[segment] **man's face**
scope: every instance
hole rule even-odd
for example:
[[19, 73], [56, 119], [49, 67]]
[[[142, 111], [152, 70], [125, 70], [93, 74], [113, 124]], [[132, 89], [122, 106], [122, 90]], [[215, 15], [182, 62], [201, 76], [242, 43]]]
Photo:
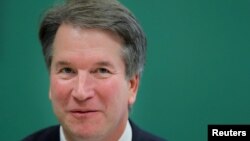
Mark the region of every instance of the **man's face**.
[[134, 103], [138, 87], [139, 80], [138, 76], [135, 76], [130, 79], [126, 79], [124, 62], [121, 56], [122, 40], [110, 32], [96, 29], [81, 29], [70, 25], [62, 24], [58, 30], [53, 45], [53, 55], [50, 73], [50, 96], [55, 114], [63, 127], [67, 139], [87, 138], [86, 139], [94, 138], [104, 140], [117, 140], [124, 130], [128, 117], [128, 106]]

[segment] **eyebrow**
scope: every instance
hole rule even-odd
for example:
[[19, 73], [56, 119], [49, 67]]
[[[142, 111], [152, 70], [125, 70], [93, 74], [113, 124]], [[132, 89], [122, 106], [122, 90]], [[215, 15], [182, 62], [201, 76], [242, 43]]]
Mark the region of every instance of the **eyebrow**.
[[94, 65], [99, 66], [104, 66], [114, 68], [114, 65], [109, 62], [105, 61], [100, 61], [102, 62], [98, 62]]
[[[115, 68], [114, 65], [107, 61], [102, 61], [95, 63], [94, 66], [103, 66], [108, 67]], [[57, 68], [60, 66], [66, 66], [71, 65], [71, 63], [66, 61], [60, 61], [56, 63], [55, 66]]]
[[60, 66], [67, 66], [71, 64], [72, 63], [70, 63], [66, 61], [58, 61], [60, 62], [56, 62], [55, 67], [56, 68], [58, 68]]

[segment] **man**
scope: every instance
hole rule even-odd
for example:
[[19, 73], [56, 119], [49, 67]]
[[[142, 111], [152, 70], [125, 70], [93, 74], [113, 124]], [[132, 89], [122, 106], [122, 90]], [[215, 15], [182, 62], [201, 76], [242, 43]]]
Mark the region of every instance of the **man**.
[[115, 0], [69, 0], [64, 4], [53, 8], [47, 12], [41, 24], [39, 36], [43, 48], [43, 52], [50, 75], [50, 86], [49, 97], [52, 102], [54, 112], [58, 119], [61, 125], [47, 128], [37, 132], [23, 139], [25, 141], [161, 141], [162, 139], [140, 129], [129, 119], [129, 110], [135, 101], [141, 75], [145, 61], [146, 45], [146, 39], [142, 30], [134, 17], [128, 10]]

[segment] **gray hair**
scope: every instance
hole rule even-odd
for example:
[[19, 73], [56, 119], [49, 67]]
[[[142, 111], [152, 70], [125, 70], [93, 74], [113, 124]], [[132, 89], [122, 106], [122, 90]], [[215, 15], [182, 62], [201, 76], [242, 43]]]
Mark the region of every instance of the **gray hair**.
[[145, 35], [137, 21], [130, 11], [115, 0], [67, 0], [65, 3], [52, 8], [46, 13], [40, 25], [39, 38], [42, 45], [43, 54], [48, 68], [49, 70], [50, 68], [53, 55], [53, 49], [52, 45], [57, 31], [60, 25], [64, 23], [79, 27], [84, 29], [89, 28], [99, 29], [106, 30], [110, 31], [118, 35], [123, 41], [122, 52], [122, 56], [124, 60], [125, 64], [126, 78], [130, 78], [137, 73], [140, 77], [144, 67], [145, 62], [146, 50], [146, 39]]

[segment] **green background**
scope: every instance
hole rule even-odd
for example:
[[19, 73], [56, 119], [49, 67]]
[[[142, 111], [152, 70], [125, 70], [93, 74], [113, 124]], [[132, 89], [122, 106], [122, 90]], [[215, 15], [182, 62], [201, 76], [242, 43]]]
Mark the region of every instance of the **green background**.
[[[171, 141], [207, 141], [207, 124], [250, 124], [250, 0], [140, 0], [121, 0], [136, 16], [142, 25], [148, 37], [148, 48], [147, 61], [138, 96], [137, 101], [131, 115], [132, 119], [143, 128]], [[37, 38], [38, 25], [43, 12], [56, 2], [49, 0], [24, 0], [8, 0], [0, 2], [0, 72], [1, 76], [0, 87], [0, 141], [16, 141], [36, 130], [57, 123], [52, 111], [50, 102], [48, 98], [48, 87], [49, 83], [48, 76], [43, 59], [39, 42]]]

